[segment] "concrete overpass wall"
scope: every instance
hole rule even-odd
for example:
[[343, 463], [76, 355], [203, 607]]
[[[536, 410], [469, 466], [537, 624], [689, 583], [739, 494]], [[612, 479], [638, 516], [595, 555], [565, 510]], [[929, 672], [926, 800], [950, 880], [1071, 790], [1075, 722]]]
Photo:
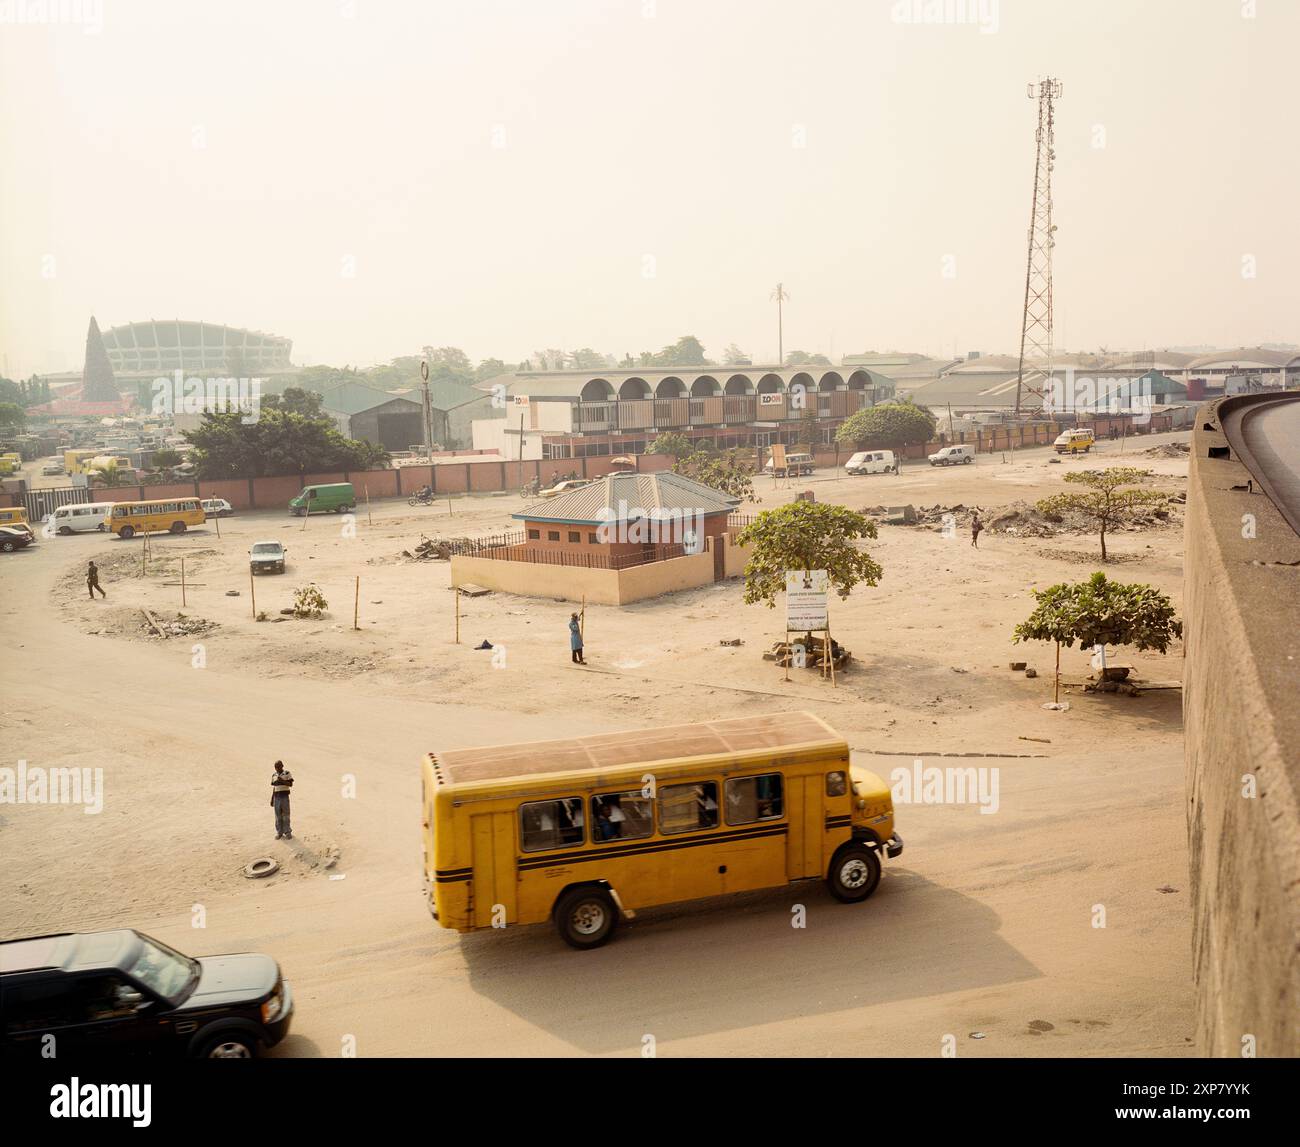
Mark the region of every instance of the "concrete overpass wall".
[[1193, 953], [1199, 1054], [1229, 1057], [1300, 1056], [1300, 540], [1266, 495], [1231, 489], [1253, 477], [1229, 446], [1218, 421], [1219, 400], [1200, 408], [1193, 433], [1186, 520], [1184, 701], [1190, 858], [1194, 918]]

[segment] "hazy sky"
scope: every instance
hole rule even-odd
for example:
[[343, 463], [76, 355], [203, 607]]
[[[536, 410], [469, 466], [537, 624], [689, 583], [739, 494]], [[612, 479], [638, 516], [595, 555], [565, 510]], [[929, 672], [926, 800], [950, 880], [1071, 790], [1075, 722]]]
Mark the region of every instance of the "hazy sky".
[[1073, 349], [1300, 341], [1300, 174], [1297, 0], [946, 0], [958, 23], [914, 22], [937, 6], [880, 0], [226, 0], [103, 0], [97, 31], [93, 5], [61, 0], [68, 14], [90, 11], [91, 25], [23, 22], [24, 0], [0, 0], [0, 365], [10, 377], [80, 367], [86, 324], [176, 317], [258, 328], [293, 338], [295, 362], [370, 365], [433, 343], [516, 361], [545, 346], [637, 354], [693, 332], [715, 357], [732, 340], [758, 360], [776, 357], [775, 282], [786, 284], [785, 347], [839, 355], [871, 349], [1016, 351], [1033, 162], [1034, 111], [1025, 83], [1051, 73], [1064, 81], [1055, 146], [1057, 344]]

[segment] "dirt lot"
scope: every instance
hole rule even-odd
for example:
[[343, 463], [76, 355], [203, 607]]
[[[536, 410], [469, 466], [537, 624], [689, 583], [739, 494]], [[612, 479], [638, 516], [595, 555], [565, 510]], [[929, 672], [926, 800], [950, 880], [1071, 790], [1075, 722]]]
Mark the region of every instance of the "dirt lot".
[[[938, 1054], [951, 1033], [961, 1055], [1179, 1055], [1190, 1046], [1189, 933], [1179, 690], [1130, 696], [1068, 694], [1069, 712], [1050, 712], [1051, 650], [1010, 645], [1010, 628], [1033, 608], [1028, 590], [1090, 573], [1098, 544], [1086, 533], [986, 532], [973, 550], [963, 517], [953, 538], [931, 524], [879, 527], [883, 582], [831, 607], [836, 636], [854, 655], [836, 686], [797, 670], [790, 684], [760, 653], [780, 635], [780, 612], [742, 605], [739, 581], [624, 607], [586, 608], [587, 670], [569, 666], [566, 620], [577, 603], [496, 595], [461, 600], [461, 643], [456, 645], [448, 564], [401, 558], [424, 535], [486, 534], [510, 528], [518, 497], [459, 499], [424, 510], [387, 502], [347, 520], [242, 514], [179, 538], [155, 537], [144, 577], [140, 543], [96, 535], [52, 539], [0, 561], [8, 621], [3, 633], [7, 740], [30, 765], [103, 767], [107, 797], [99, 816], [66, 805], [0, 808], [6, 863], [0, 901], [5, 934], [134, 925], [192, 953], [262, 949], [281, 959], [299, 1001], [294, 1034], [274, 1054], [336, 1056], [348, 1036], [362, 1055], [640, 1054], [642, 1035], [654, 1034], [660, 1055]], [[971, 806], [900, 804], [897, 818], [907, 846], [871, 902], [849, 908], [808, 887], [649, 911], [600, 952], [572, 954], [545, 928], [461, 937], [435, 928], [420, 900], [418, 758], [426, 750], [799, 708], [814, 710], [847, 736], [859, 761], [885, 776], [914, 760], [997, 769], [1001, 796], [995, 816]], [[979, 507], [985, 516], [1061, 489], [1063, 472], [1112, 464], [1148, 466], [1171, 497], [1185, 489], [1186, 457], [1138, 454], [1169, 435], [1057, 463], [1046, 449], [951, 469], [908, 466], [900, 476], [815, 476], [781, 488], [760, 479], [761, 509], [791, 499], [798, 488], [850, 506]], [[1115, 575], [1181, 594], [1181, 506], [1165, 522], [1111, 538]], [[274, 841], [267, 779], [276, 756], [295, 772], [294, 842]], [[254, 541], [274, 538], [288, 546], [288, 573], [249, 580], [247, 552]], [[1122, 659], [1147, 681], [1178, 683], [1182, 649]], [[297, 587], [314, 581], [330, 603], [323, 620], [278, 620]], [[251, 883], [240, 868], [261, 854], [281, 860], [281, 874]], [[88, 557], [99, 562], [107, 600], [87, 600], [82, 571]], [[1088, 657], [1075, 649], [1061, 659], [1067, 681], [1081, 681]], [[809, 927], [790, 928], [790, 904], [807, 903]], [[1037, 668], [1037, 680], [1007, 669], [1014, 658]], [[144, 608], [169, 629], [164, 639], [141, 616]]]

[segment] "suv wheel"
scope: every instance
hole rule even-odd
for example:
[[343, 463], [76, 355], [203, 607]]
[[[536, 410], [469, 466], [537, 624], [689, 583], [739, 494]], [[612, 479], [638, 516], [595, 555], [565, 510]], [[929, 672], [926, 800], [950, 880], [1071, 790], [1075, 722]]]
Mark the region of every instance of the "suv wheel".
[[228, 1032], [217, 1036], [205, 1044], [201, 1054], [201, 1058], [254, 1058], [257, 1053], [258, 1042], [254, 1037], [242, 1032]]
[[616, 910], [609, 894], [599, 887], [590, 886], [575, 889], [562, 896], [556, 904], [553, 915], [555, 924], [565, 942], [577, 949], [591, 949], [602, 945], [612, 936], [616, 923]]
[[827, 878], [827, 883], [832, 895], [842, 902], [851, 903], [865, 900], [877, 889], [881, 878], [881, 866], [877, 851], [855, 841], [840, 848], [832, 859]]

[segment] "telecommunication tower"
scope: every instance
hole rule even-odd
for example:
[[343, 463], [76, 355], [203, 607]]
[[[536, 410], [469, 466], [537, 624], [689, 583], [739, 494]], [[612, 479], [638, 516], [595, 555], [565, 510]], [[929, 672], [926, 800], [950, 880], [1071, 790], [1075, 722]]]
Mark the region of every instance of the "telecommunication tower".
[[[1052, 339], [1053, 325], [1052, 282], [1052, 253], [1056, 228], [1052, 220], [1051, 176], [1054, 164], [1054, 101], [1062, 96], [1063, 84], [1051, 77], [1027, 85], [1027, 97], [1037, 100], [1038, 112], [1032, 210], [1028, 238], [1028, 254], [1015, 408], [1016, 416], [1020, 414], [1022, 395], [1026, 392], [1041, 398], [1052, 377]], [[1038, 385], [1025, 385], [1026, 354], [1043, 362], [1043, 382]]]

